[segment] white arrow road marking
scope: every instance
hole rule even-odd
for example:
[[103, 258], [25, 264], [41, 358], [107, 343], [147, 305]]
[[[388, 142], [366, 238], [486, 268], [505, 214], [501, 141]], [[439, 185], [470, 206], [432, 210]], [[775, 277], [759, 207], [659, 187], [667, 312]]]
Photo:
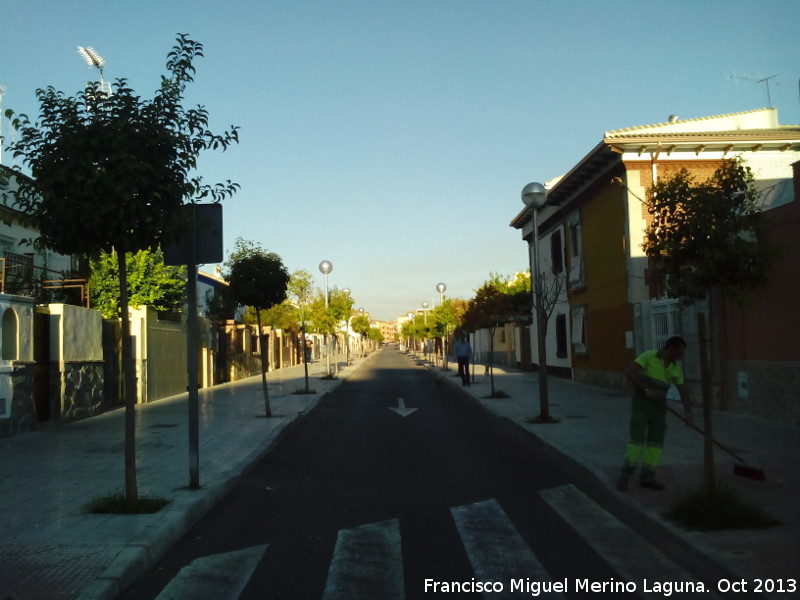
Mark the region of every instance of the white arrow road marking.
[[269, 545], [260, 545], [232, 552], [208, 556], [197, 559], [182, 569], [178, 574], [159, 594], [156, 600], [184, 600], [188, 598], [195, 600], [237, 600]]
[[392, 411], [403, 417], [405, 417], [411, 414], [417, 410], [416, 408], [406, 408], [404, 398], [398, 398], [398, 408], [392, 407], [387, 407]]

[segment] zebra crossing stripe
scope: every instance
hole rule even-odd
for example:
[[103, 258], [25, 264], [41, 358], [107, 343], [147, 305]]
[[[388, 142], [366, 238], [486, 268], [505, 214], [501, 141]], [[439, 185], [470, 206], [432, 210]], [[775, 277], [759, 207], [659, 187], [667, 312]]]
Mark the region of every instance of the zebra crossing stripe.
[[182, 600], [188, 598], [195, 600], [236, 600], [250, 579], [259, 562], [267, 549], [267, 545], [258, 545], [241, 550], [198, 558], [179, 572], [162, 591], [155, 600]]
[[[651, 544], [594, 502], [572, 484], [540, 491], [540, 496], [624, 579], [640, 586], [644, 580], [688, 582], [697, 581], [695, 577], [671, 560]], [[644, 593], [644, 597], [656, 597], [663, 598], [663, 593]], [[703, 597], [709, 599], [719, 598], [715, 593], [706, 593]]]
[[[520, 591], [508, 583], [524, 577], [541, 582], [552, 581], [546, 570], [530, 549], [506, 514], [495, 499], [451, 508], [451, 512], [477, 580], [485, 581], [498, 581], [504, 583], [503, 590], [491, 593], [491, 598], [496, 599], [520, 597]], [[564, 598], [562, 593], [550, 593], [548, 598]], [[530, 597], [529, 593], [523, 597]]]
[[405, 596], [399, 525], [398, 519], [394, 519], [339, 531], [323, 595], [323, 600], [376, 600], [403, 600]]

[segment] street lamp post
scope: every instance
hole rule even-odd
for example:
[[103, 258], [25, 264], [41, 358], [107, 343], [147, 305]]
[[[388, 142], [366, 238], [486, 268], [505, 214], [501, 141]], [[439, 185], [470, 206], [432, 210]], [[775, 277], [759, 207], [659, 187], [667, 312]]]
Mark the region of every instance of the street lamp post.
[[[445, 328], [441, 340], [442, 364], [442, 370], [447, 370], [445, 347], [445, 343], [447, 336], [447, 325], [445, 324]], [[446, 290], [446, 286], [442, 281], [436, 285], [436, 289], [440, 295], [440, 307], [443, 306], [443, 295]]]
[[423, 341], [424, 349], [425, 360], [427, 360], [428, 354], [428, 340], [427, 333], [428, 335], [427, 326], [427, 311], [429, 306], [428, 302], [424, 301], [421, 305], [423, 310], [424, 323], [425, 329], [425, 337]]
[[[324, 259], [319, 265], [319, 269], [324, 277], [324, 294], [326, 313], [326, 317], [329, 306], [328, 275], [332, 270], [332, 263]], [[331, 372], [330, 367], [330, 352], [328, 335], [326, 331], [324, 339], [325, 339], [326, 361], [326, 376], [330, 377]]]
[[545, 337], [547, 324], [543, 304], [543, 295], [540, 271], [540, 258], [539, 253], [537, 211], [547, 202], [547, 193], [545, 187], [541, 183], [533, 182], [526, 185], [523, 189], [521, 195], [523, 203], [531, 210], [532, 219], [533, 273], [533, 296], [537, 336], [540, 408], [540, 415], [533, 420], [537, 422], [553, 422], [549, 414], [546, 351], [546, 342]]
[[[360, 346], [360, 356], [362, 359], [365, 355], [364, 346], [364, 335], [366, 335], [362, 332], [359, 338]], [[359, 313], [360, 317], [365, 315], [365, 310], [362, 306], [359, 309]]]
[[[345, 339], [346, 351], [346, 366], [350, 367], [349, 350], [349, 342], [350, 324], [351, 314], [350, 305], [348, 305], [348, 311], [346, 321]], [[343, 288], [342, 293], [349, 297], [352, 291], [348, 288]]]
[[[408, 338], [407, 345], [409, 352], [416, 352], [416, 338], [412, 335]], [[415, 313], [411, 312], [408, 312], [407, 315], [410, 326], [409, 330], [413, 332], [415, 328]]]

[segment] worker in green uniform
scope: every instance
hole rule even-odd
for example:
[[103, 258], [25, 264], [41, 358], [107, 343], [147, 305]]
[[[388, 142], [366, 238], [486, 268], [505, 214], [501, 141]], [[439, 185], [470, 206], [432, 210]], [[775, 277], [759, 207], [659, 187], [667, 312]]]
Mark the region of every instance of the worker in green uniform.
[[676, 336], [668, 339], [662, 349], [646, 351], [636, 358], [625, 371], [625, 376], [634, 384], [630, 424], [630, 438], [617, 487], [621, 491], [626, 491], [629, 482], [641, 460], [640, 485], [645, 488], [663, 490], [665, 485], [655, 479], [655, 472], [662, 455], [666, 426], [666, 394], [671, 385], [676, 385], [685, 411], [686, 425], [692, 425], [691, 397], [685, 385], [682, 368], [677, 362], [685, 354], [686, 342], [680, 337]]

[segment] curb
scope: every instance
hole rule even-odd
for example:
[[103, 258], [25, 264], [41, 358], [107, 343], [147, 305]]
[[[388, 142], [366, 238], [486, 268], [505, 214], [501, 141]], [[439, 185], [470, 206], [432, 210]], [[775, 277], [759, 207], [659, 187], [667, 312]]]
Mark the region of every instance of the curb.
[[191, 495], [201, 493], [188, 501], [187, 507], [173, 512], [179, 513], [174, 518], [166, 517], [156, 528], [151, 540], [125, 546], [99, 576], [78, 595], [74, 600], [113, 600], [135, 582], [138, 578], [155, 565], [166, 552], [231, 491], [241, 478], [288, 436], [318, 405], [326, 397], [340, 385], [368, 359], [356, 364], [344, 377], [336, 378], [327, 390], [322, 392], [305, 408], [301, 410], [276, 431], [275, 435], [268, 439], [264, 447], [253, 451], [241, 464], [239, 471], [207, 488], [201, 486], [200, 490], [184, 490]]
[[[736, 563], [735, 559], [719, 555], [719, 551], [700, 538], [697, 532], [684, 530], [662, 517], [659, 513], [626, 494], [619, 494], [618, 499], [650, 521], [678, 539], [707, 561], [722, 571], [728, 571], [732, 579], [736, 580], [743, 578], [753, 581], [758, 579], [757, 575], [743, 568]], [[582, 456], [568, 448], [563, 448], [541, 437], [531, 428], [513, 418], [494, 411], [487, 403], [490, 399], [473, 395], [468, 391], [463, 391], [479, 403], [487, 412], [516, 426], [555, 452], [586, 470], [600, 486], [613, 493], [613, 486], [609, 486], [605, 473], [591, 463], [584, 460]], [[771, 599], [781, 597], [776, 594], [762, 593], [755, 597]], [[450, 381], [450, 385], [458, 389], [464, 389], [455, 381]], [[436, 366], [427, 364], [428, 369], [435, 373]], [[441, 375], [441, 379], [451, 379]]]

